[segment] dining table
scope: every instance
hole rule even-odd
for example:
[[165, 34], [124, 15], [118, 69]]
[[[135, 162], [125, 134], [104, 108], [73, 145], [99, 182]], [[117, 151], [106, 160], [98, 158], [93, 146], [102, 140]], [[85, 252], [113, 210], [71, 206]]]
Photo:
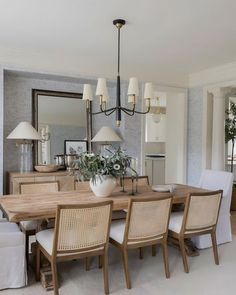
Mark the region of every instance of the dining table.
[[[4, 213], [5, 217], [11, 222], [19, 222], [29, 220], [38, 220], [56, 218], [56, 213], [57, 205], [62, 204], [74, 204], [98, 202], [105, 198], [101, 198], [97, 197], [90, 191], [69, 191], [65, 192], [32, 194], [27, 194], [3, 195], [0, 199], [0, 207]], [[134, 195], [129, 192], [122, 192], [120, 187], [118, 185], [112, 195], [106, 198], [113, 201], [113, 212], [129, 208], [128, 207], [130, 197], [140, 198], [151, 197], [163, 197], [167, 193], [154, 191], [151, 186], [139, 186], [137, 191]], [[184, 204], [189, 193], [206, 192], [207, 190], [201, 188], [180, 184], [175, 184], [174, 189], [172, 193], [173, 197], [173, 204]]]

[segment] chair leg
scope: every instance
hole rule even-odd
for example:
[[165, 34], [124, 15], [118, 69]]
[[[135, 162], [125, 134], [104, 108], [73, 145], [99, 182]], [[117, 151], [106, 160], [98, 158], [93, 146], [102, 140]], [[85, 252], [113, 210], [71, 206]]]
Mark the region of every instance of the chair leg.
[[29, 258], [29, 234], [28, 236], [27, 232], [25, 232], [25, 250], [26, 260], [27, 266], [28, 268]]
[[52, 261], [51, 262], [51, 266], [53, 279], [54, 291], [54, 295], [59, 295], [58, 284], [57, 266], [56, 261], [54, 260]]
[[101, 269], [103, 264], [102, 257], [100, 254], [98, 258], [100, 259], [99, 260], [98, 264], [100, 269]]
[[131, 289], [131, 282], [129, 273], [128, 262], [128, 256], [127, 249], [123, 249], [122, 252], [122, 256], [124, 268], [125, 273], [126, 283], [128, 289]]
[[90, 257], [86, 257], [85, 260], [85, 267], [86, 271], [89, 271], [90, 269]]
[[219, 261], [218, 250], [216, 237], [216, 233], [212, 231], [211, 234], [212, 243], [214, 255], [215, 264], [218, 265], [219, 265]]
[[103, 258], [103, 267], [104, 283], [104, 290], [105, 294], [109, 294], [109, 285], [108, 270], [108, 256], [106, 252], [105, 252], [102, 258]]
[[156, 245], [152, 245], [152, 255], [153, 257], [156, 256]]
[[180, 239], [179, 241], [180, 247], [181, 252], [184, 266], [184, 269], [186, 273], [189, 273], [189, 269], [187, 259], [185, 248], [185, 246], [184, 239]]
[[39, 247], [37, 244], [36, 251], [36, 270], [35, 274], [36, 278], [36, 281], [39, 281], [40, 279], [40, 256], [41, 252]]
[[143, 248], [139, 248], [139, 259], [141, 259], [142, 261], [143, 257]]
[[167, 243], [168, 242], [164, 242], [162, 245], [163, 251], [163, 255], [165, 270], [166, 278], [170, 278], [169, 262], [168, 252]]

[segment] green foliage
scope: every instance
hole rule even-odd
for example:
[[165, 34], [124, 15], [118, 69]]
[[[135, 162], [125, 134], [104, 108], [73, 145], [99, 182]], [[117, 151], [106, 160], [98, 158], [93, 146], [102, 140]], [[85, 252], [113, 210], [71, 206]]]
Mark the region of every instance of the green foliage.
[[225, 142], [228, 143], [229, 141], [233, 141], [234, 143], [236, 136], [236, 105], [235, 103], [231, 101], [229, 109], [226, 110], [226, 113], [228, 116], [225, 121]]
[[126, 175], [128, 170], [132, 170], [136, 173], [131, 167], [131, 157], [126, 154], [121, 148], [116, 149], [118, 150], [112, 151], [108, 150], [111, 156], [105, 157], [100, 154], [95, 154], [91, 153], [91, 154], [84, 153], [80, 154], [78, 158], [74, 163], [74, 168], [77, 172], [78, 176], [81, 181], [90, 180], [91, 178], [94, 183], [96, 180], [96, 176], [109, 175], [116, 177], [120, 177], [121, 176]]
[[228, 116], [225, 121], [225, 143], [227, 143], [230, 141], [232, 141], [231, 160], [231, 172], [233, 172], [233, 168], [234, 152], [234, 147], [236, 136], [236, 105], [234, 102], [230, 101], [230, 105], [229, 109], [226, 110], [226, 113]]

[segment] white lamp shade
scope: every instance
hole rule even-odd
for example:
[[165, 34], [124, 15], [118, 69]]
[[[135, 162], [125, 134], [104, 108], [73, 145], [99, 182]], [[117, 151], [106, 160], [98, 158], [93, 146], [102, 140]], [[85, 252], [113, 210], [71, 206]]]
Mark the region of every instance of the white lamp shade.
[[129, 81], [128, 92], [128, 96], [133, 96], [134, 94], [137, 98], [139, 95], [139, 90], [138, 83], [138, 79], [134, 77], [132, 77], [132, 79], [131, 77]]
[[93, 136], [92, 142], [105, 142], [103, 143], [112, 142], [122, 142], [122, 140], [118, 135], [112, 128], [107, 126], [103, 126], [97, 133], [94, 137]]
[[7, 139], [12, 139], [21, 140], [25, 139], [26, 140], [42, 140], [42, 138], [40, 134], [37, 131], [30, 123], [26, 122], [22, 122], [17, 125], [17, 127], [8, 135]]
[[102, 102], [108, 102], [109, 98], [108, 89], [106, 88], [102, 97]]
[[82, 100], [88, 100], [92, 101], [93, 99], [93, 97], [92, 88], [90, 84], [84, 84], [83, 95]]
[[151, 82], [147, 82], [149, 83], [145, 83], [144, 95], [144, 99], [153, 99], [154, 95], [153, 90], [153, 86]]
[[102, 95], [104, 96], [108, 93], [106, 83], [106, 79], [104, 78], [98, 78], [97, 86], [96, 91], [96, 95], [100, 95], [98, 96]]

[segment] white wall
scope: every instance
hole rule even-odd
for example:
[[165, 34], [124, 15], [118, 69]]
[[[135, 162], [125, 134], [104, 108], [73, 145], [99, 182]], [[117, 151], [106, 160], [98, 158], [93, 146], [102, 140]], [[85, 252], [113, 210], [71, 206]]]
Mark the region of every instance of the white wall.
[[186, 140], [187, 136], [186, 132], [187, 122], [187, 98], [185, 93], [180, 93], [167, 93], [167, 102], [166, 125], [166, 154], [165, 177], [165, 183], [186, 183]]

